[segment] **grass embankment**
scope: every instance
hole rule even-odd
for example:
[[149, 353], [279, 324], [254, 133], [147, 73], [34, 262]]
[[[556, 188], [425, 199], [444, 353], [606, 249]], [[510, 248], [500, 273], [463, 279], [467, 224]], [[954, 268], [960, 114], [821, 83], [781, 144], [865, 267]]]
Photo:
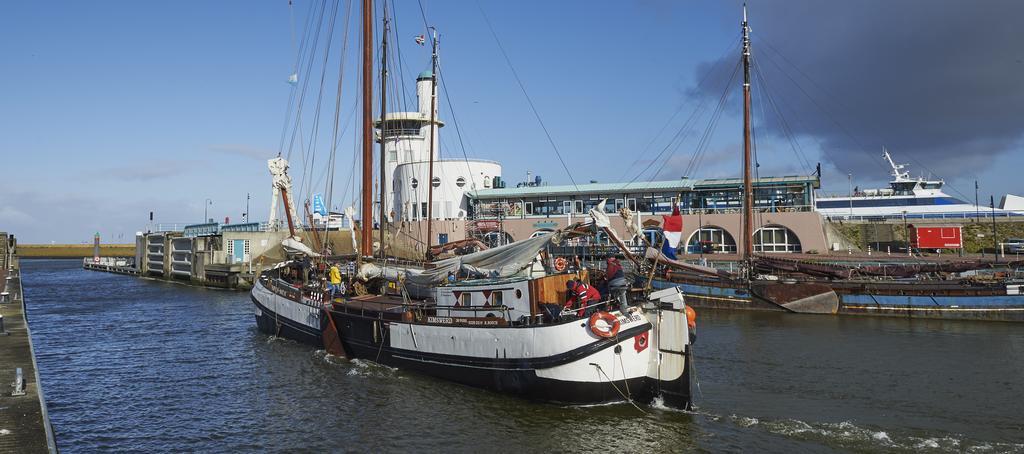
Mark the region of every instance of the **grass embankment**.
[[[832, 223], [832, 228], [861, 248], [866, 248], [868, 242], [877, 241], [893, 241], [906, 242], [906, 235], [901, 224]], [[983, 219], [979, 222], [974, 222], [970, 220], [962, 225], [963, 231], [964, 252], [969, 253], [992, 252], [996, 249], [993, 240], [993, 224]], [[996, 230], [996, 239], [1001, 243], [1010, 238], [1024, 238], [1024, 222], [997, 222], [995, 226]], [[953, 221], [947, 225], [959, 225]], [[940, 224], [921, 224], [923, 226]]]
[[[17, 244], [18, 255], [22, 258], [74, 258], [93, 257], [94, 246], [86, 244]], [[103, 257], [129, 257], [135, 255], [135, 244], [106, 244], [100, 246], [100, 255]]]

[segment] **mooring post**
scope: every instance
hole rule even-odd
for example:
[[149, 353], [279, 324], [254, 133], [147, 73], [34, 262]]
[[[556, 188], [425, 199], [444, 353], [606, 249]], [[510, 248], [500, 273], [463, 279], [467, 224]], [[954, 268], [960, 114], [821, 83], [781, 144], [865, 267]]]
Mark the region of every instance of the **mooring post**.
[[4, 319], [2, 314], [0, 314], [0, 336], [7, 336], [10, 334], [9, 333], [5, 331], [4, 323]]
[[26, 394], [22, 368], [16, 368], [15, 380], [12, 384], [13, 390], [10, 396], [22, 396]]

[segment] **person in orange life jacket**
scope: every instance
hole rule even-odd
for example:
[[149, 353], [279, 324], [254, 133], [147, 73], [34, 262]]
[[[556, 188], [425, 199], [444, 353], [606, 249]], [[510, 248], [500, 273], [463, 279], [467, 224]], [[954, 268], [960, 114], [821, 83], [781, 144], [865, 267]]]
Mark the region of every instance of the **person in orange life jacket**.
[[563, 309], [570, 309], [577, 304], [579, 307], [577, 313], [578, 316], [583, 317], [588, 311], [589, 306], [594, 305], [600, 302], [601, 296], [597, 289], [578, 280], [572, 280], [567, 283], [567, 293], [570, 297]]

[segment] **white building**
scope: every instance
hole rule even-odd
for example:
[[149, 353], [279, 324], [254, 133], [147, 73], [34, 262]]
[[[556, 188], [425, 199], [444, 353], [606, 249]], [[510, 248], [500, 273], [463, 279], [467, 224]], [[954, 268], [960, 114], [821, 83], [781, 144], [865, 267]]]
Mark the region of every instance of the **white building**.
[[[433, 207], [431, 216], [435, 219], [456, 219], [465, 218], [468, 208], [465, 192], [474, 189], [491, 188], [496, 177], [500, 179], [501, 167], [498, 162], [482, 160], [439, 160], [439, 144], [437, 133], [444, 123], [437, 119], [431, 126], [431, 108], [432, 74], [427, 70], [417, 77], [418, 112], [393, 112], [385, 115], [383, 133], [378, 131], [378, 140], [384, 140], [386, 161], [385, 166], [385, 210], [394, 221], [427, 219], [428, 190], [427, 181], [430, 177], [430, 141], [434, 143], [433, 196]], [[382, 124], [378, 120], [376, 125], [379, 130]], [[435, 102], [435, 120], [438, 107]]]

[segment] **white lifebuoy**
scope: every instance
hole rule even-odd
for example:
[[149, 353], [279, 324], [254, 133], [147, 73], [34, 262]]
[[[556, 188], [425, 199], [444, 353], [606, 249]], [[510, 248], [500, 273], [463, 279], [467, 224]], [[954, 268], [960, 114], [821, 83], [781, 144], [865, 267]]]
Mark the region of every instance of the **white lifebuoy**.
[[563, 257], [559, 257], [554, 260], [554, 266], [555, 270], [559, 272], [563, 271], [567, 268], [568, 264], [567, 260]]
[[[588, 325], [591, 331], [596, 335], [600, 337], [607, 338], [613, 337], [617, 335], [621, 326], [617, 317], [608, 312], [602, 311], [594, 313], [590, 318]], [[604, 321], [604, 327], [598, 324], [599, 321]]]

